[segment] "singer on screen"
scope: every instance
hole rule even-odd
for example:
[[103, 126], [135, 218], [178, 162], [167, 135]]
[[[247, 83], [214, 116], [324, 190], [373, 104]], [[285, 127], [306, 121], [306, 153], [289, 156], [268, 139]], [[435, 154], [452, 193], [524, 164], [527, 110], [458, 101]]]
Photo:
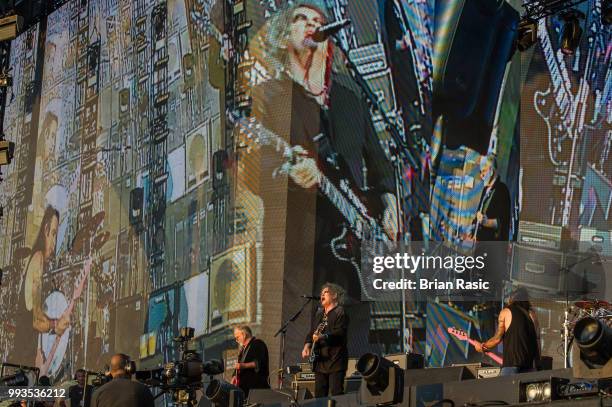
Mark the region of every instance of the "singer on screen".
[[[377, 222], [379, 234], [393, 240], [397, 232], [397, 216], [393, 168], [385, 154], [374, 126], [368, 104], [357, 86], [343, 67], [339, 51], [331, 38], [350, 22], [343, 19], [335, 25], [322, 1], [304, 0], [287, 5], [270, 19], [252, 46], [251, 54], [267, 73], [266, 79], [252, 90], [251, 120], [255, 120], [270, 132], [258, 138], [257, 152], [241, 159], [251, 179], [256, 172], [260, 181], [252, 184], [264, 201], [264, 269], [269, 270], [280, 263], [277, 253], [284, 253], [284, 277], [297, 290], [315, 290], [328, 280], [346, 288], [350, 303], [347, 312], [366, 316], [353, 325], [354, 335], [367, 335], [369, 310], [367, 304], [361, 303], [362, 279], [355, 265], [361, 262], [360, 237], [352, 234], [355, 219], [347, 215], [347, 207], [354, 213], [368, 212]], [[291, 161], [276, 149], [277, 143], [270, 140], [281, 140], [296, 153]], [[329, 183], [338, 189], [350, 190], [342, 203], [330, 194]]]

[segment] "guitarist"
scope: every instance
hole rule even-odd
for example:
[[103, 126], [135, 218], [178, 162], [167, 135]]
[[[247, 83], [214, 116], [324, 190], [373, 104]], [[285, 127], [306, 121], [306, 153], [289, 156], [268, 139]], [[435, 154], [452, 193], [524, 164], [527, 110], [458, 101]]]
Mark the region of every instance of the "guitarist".
[[302, 353], [302, 358], [309, 358], [312, 352], [316, 352], [318, 356], [314, 362], [313, 369], [315, 373], [315, 398], [344, 394], [344, 383], [348, 362], [347, 334], [349, 319], [341, 305], [344, 295], [343, 288], [335, 284], [327, 283], [322, 287], [320, 300], [322, 308], [316, 314], [310, 331], [306, 338], [305, 344]]
[[481, 158], [480, 163], [480, 176], [485, 185], [484, 190], [476, 217], [478, 229], [476, 231], [476, 240], [481, 241], [509, 241], [510, 207], [510, 195], [507, 187], [501, 180], [497, 172], [497, 165], [495, 155], [490, 154]]
[[20, 363], [30, 365], [36, 363], [39, 368], [42, 364], [42, 349], [38, 346], [37, 339], [40, 333], [54, 332], [61, 336], [70, 324], [70, 315], [64, 315], [58, 319], [51, 319], [46, 316], [43, 310], [42, 291], [42, 277], [50, 261], [54, 257], [59, 223], [59, 213], [53, 206], [48, 206], [44, 213], [40, 228], [27, 263], [25, 274], [21, 286], [17, 309], [15, 345], [15, 351], [20, 353]]
[[531, 308], [526, 288], [520, 287], [510, 295], [507, 306], [501, 311], [498, 320], [498, 328], [495, 336], [484, 342], [475, 345], [476, 351], [483, 352], [491, 350], [503, 341], [503, 366], [500, 374], [504, 376], [533, 371], [536, 363], [540, 358], [539, 335], [539, 327], [535, 311]]
[[243, 390], [247, 397], [251, 388], [270, 388], [268, 381], [269, 373], [269, 365], [268, 350], [266, 344], [261, 340], [254, 337], [250, 328], [248, 325], [237, 325], [234, 329], [234, 337], [240, 348], [238, 359], [234, 367], [235, 371], [231, 382]]

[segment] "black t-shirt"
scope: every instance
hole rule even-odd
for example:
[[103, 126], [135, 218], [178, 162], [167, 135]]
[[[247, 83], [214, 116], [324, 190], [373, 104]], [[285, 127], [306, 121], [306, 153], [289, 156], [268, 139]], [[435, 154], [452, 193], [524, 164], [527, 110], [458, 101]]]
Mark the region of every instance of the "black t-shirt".
[[239, 362], [243, 363], [254, 362], [256, 363], [256, 369], [243, 369], [238, 372], [239, 378], [239, 387], [248, 395], [250, 389], [257, 388], [269, 388], [268, 380], [269, 372], [269, 365], [268, 350], [266, 345], [263, 341], [256, 338], [252, 338], [248, 345], [239, 353]]
[[527, 311], [516, 304], [512, 304], [507, 307], [512, 313], [512, 319], [509, 327], [504, 334], [503, 341], [503, 367], [509, 367], [532, 368], [535, 360], [538, 354], [538, 348], [537, 335], [535, 330], [535, 326]]
[[[71, 402], [71, 407], [78, 407], [82, 406], [85, 407], [89, 407], [91, 403], [91, 399], [92, 395], [93, 387], [89, 385], [85, 387], [80, 387], [79, 385], [75, 385], [70, 387], [68, 391], [68, 397]], [[80, 404], [82, 400], [84, 404]], [[85, 398], [83, 397], [85, 391]]]
[[[327, 326], [323, 329], [322, 333], [326, 337], [318, 340], [316, 345], [319, 351], [319, 357], [314, 366], [314, 371], [321, 373], [331, 373], [346, 370], [348, 365], [347, 333], [348, 329], [349, 319], [342, 306], [337, 306], [327, 313]], [[313, 343], [312, 337], [314, 332], [323, 320], [324, 316], [323, 310], [319, 310], [312, 321], [311, 328], [305, 339], [305, 343]]]
[[92, 407], [154, 407], [154, 399], [149, 389], [144, 384], [125, 378], [116, 378], [102, 386], [95, 391], [92, 397], [91, 404]]
[[478, 229], [477, 240], [482, 241], [507, 241], [509, 238], [510, 210], [510, 195], [507, 187], [498, 177], [491, 188], [490, 197], [486, 197], [483, 203], [485, 208], [484, 213], [488, 219], [496, 219], [498, 224], [497, 229], [482, 227]]

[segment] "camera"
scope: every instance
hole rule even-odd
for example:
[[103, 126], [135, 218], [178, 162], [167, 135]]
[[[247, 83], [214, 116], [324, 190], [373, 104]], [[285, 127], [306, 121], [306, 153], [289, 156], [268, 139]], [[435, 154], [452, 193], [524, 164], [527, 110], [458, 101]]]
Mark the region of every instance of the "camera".
[[174, 342], [178, 342], [181, 356], [179, 360], [169, 362], [164, 364], [164, 366], [157, 369], [138, 371], [135, 372], [136, 379], [150, 386], [158, 387], [164, 391], [172, 394], [173, 400], [175, 404], [189, 405], [195, 401], [195, 392], [203, 387], [202, 375], [214, 376], [220, 374], [224, 371], [224, 366], [222, 360], [217, 360], [203, 361], [201, 355], [194, 350], [188, 350], [189, 342], [194, 338], [194, 328], [188, 327], [182, 327], [178, 337], [174, 338]]

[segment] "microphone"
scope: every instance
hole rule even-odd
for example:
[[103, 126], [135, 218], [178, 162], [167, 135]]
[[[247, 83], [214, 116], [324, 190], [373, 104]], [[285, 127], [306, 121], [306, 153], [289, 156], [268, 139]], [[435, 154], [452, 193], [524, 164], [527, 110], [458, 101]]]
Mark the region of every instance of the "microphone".
[[329, 36], [333, 35], [343, 28], [352, 22], [348, 19], [342, 19], [319, 27], [317, 28], [311, 38], [315, 42], [322, 42], [326, 40]]
[[317, 296], [302, 295], [299, 297], [313, 300], [320, 300], [320, 298], [321, 297]]

